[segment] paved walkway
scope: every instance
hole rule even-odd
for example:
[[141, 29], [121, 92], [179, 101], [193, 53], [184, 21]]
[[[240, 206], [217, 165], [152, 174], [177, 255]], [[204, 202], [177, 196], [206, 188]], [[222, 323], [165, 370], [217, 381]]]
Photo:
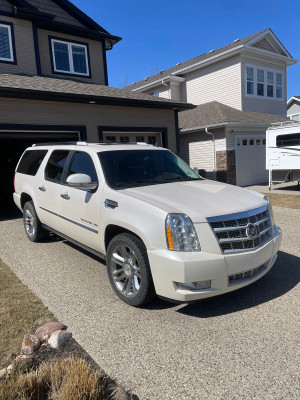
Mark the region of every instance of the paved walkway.
[[93, 257], [62, 240], [53, 239], [37, 244], [26, 239], [21, 219], [8, 219], [0, 222], [0, 256], [30, 289], [39, 296], [60, 321], [68, 325], [77, 340], [106, 372], [137, 394], [140, 400], [185, 400], [189, 399], [202, 400], [254, 400], [299, 400], [300, 332], [299, 310], [300, 306], [300, 263], [299, 232], [300, 210], [274, 208], [275, 217], [283, 229], [284, 237], [278, 261], [269, 274], [254, 284], [231, 294], [188, 305], [175, 305], [160, 301], [145, 309], [134, 309], [119, 301], [110, 287], [104, 265]]

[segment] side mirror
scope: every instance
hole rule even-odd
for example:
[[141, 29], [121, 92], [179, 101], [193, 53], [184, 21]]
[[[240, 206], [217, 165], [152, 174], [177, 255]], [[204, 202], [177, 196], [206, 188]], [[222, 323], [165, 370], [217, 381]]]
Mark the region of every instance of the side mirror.
[[91, 178], [89, 175], [85, 174], [72, 174], [67, 178], [66, 182], [67, 186], [74, 188], [80, 189], [84, 189], [93, 190], [97, 188], [99, 183], [95, 182], [91, 182]]
[[192, 168], [195, 173], [198, 174], [199, 174], [198, 169], [199, 168], [195, 167], [193, 168]]

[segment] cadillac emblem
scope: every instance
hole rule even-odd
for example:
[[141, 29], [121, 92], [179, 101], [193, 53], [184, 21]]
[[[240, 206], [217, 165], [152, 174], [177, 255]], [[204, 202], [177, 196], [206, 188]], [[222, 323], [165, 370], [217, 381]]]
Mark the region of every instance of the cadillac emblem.
[[247, 233], [250, 238], [254, 238], [256, 237], [258, 232], [257, 231], [257, 227], [253, 224], [249, 224], [247, 228]]

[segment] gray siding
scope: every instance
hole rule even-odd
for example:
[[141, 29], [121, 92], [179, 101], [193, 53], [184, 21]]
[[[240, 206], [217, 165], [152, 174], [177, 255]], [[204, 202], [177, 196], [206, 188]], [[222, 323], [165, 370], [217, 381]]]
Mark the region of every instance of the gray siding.
[[[181, 158], [187, 162], [192, 168], [196, 167], [199, 169], [204, 169], [208, 172], [213, 172], [213, 145], [212, 141], [211, 136], [203, 132], [196, 132], [194, 133], [184, 134], [180, 134], [180, 154]], [[216, 151], [220, 151], [225, 149], [225, 132], [222, 128], [222, 130], [215, 130], [215, 145]]]
[[182, 101], [186, 101], [197, 105], [213, 101], [218, 101], [229, 106], [241, 109], [241, 89], [240, 66], [240, 56], [235, 56], [190, 73], [186, 75], [186, 82], [182, 84]]
[[[271, 63], [267, 61], [264, 61], [262, 57], [259, 60], [255, 58], [242, 57], [241, 68], [242, 95], [242, 111], [259, 112], [267, 113], [276, 115], [281, 116], [286, 116], [286, 92], [287, 88], [286, 81], [286, 67], [279, 63]], [[246, 96], [246, 78], [245, 65], [250, 64], [256, 66], [260, 66], [266, 69], [268, 68], [279, 71], [283, 73], [283, 96], [282, 100], [264, 98], [250, 97]]]
[[170, 86], [171, 95], [171, 99], [175, 101], [181, 101], [181, 85], [176, 83], [171, 83]]
[[295, 102], [292, 102], [290, 107], [288, 109], [287, 113], [288, 115], [293, 114], [300, 113], [300, 104]]
[[54, 21], [70, 25], [73, 25], [79, 27], [86, 27], [82, 24], [75, 18], [67, 12], [62, 8], [50, 0], [26, 0], [30, 3], [40, 11], [43, 12], [56, 15], [55, 16]]
[[263, 39], [253, 44], [253, 47], [259, 48], [264, 50], [272, 52], [277, 54], [277, 50], [276, 52], [275, 50], [266, 38]]
[[[13, 9], [12, 4], [11, 5], [8, 1], [4, 0], [0, 0], [0, 10], [3, 11], [8, 12], [12, 12]], [[2, 19], [2, 16], [0, 16], [0, 19]]]
[[1, 21], [13, 23], [15, 44], [16, 50], [17, 63], [16, 65], [8, 63], [0, 63], [0, 73], [27, 74], [36, 75], [36, 68], [35, 55], [33, 35], [32, 27], [32, 23], [29, 21], [2, 16], [0, 16]]
[[[88, 43], [90, 59], [89, 59], [91, 70], [92, 79], [82, 76], [76, 77], [72, 76], [72, 80], [77, 79], [80, 81], [84, 81], [88, 83], [105, 84], [104, 68], [102, 50], [102, 42], [95, 41], [87, 39], [83, 39], [81, 40], [77, 37], [69, 35], [59, 33], [52, 31], [38, 29], [38, 33], [40, 52], [42, 74], [49, 76], [54, 76], [58, 78], [59, 74], [53, 74], [52, 71], [50, 54], [49, 41], [49, 36], [52, 36], [68, 40], [72, 40], [84, 43]], [[62, 75], [65, 79], [68, 75], [63, 73]]]
[[168, 129], [168, 137], [169, 147], [172, 151], [176, 152], [176, 139], [174, 117], [174, 110], [166, 110], [132, 107], [121, 107], [105, 106], [85, 104], [77, 104], [57, 102], [52, 102], [29, 100], [0, 98], [1, 119], [1, 123], [14, 124], [71, 125], [82, 125], [87, 127], [88, 141], [98, 142], [98, 126], [143, 127], [156, 127]]

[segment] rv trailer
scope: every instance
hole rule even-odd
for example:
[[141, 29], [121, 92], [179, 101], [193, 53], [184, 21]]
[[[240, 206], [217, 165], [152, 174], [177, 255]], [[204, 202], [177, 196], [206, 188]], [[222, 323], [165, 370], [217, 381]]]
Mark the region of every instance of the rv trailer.
[[300, 122], [288, 121], [286, 122], [273, 123], [271, 127], [266, 130], [266, 167], [269, 171], [269, 190], [271, 190], [271, 183], [280, 183], [294, 181], [298, 181], [298, 186], [300, 179]]

